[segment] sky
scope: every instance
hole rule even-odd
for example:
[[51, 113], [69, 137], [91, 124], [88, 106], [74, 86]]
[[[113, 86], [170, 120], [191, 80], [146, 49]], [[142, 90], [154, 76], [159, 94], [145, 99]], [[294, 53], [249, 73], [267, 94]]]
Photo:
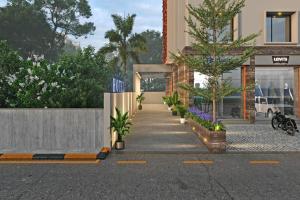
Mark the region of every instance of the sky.
[[[103, 46], [107, 42], [104, 37], [105, 32], [113, 28], [113, 23], [111, 18], [111, 14], [118, 14], [123, 16], [130, 14], [135, 14], [137, 15], [134, 28], [134, 32], [138, 33], [144, 31], [148, 29], [156, 30], [162, 32], [162, 0], [88, 0], [92, 10], [93, 16], [87, 20], [95, 23], [96, 29], [93, 35], [89, 36], [86, 38], [83, 37], [76, 40], [76, 39], [71, 37], [71, 39], [79, 43], [81, 47], [85, 47], [91, 45], [98, 49]], [[7, 1], [5, 0], [0, 0], [0, 6], [5, 6]]]

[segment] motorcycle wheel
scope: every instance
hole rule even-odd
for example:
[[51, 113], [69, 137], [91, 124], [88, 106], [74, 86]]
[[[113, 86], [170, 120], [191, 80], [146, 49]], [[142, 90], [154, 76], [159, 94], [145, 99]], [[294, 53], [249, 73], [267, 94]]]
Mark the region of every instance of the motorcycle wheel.
[[271, 123], [274, 130], [278, 130], [280, 123], [280, 122], [277, 117], [273, 117], [272, 119], [272, 123]]
[[292, 136], [296, 135], [295, 134], [295, 130], [296, 132], [294, 125], [291, 121], [287, 121], [286, 124], [286, 130], [287, 134], [291, 135]]

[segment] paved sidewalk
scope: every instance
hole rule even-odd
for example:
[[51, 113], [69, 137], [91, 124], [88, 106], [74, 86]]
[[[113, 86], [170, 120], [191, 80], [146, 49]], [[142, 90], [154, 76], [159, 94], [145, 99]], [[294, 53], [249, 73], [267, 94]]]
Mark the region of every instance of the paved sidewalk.
[[208, 152], [206, 147], [205, 147], [194, 133], [193, 133], [188, 124], [182, 125], [179, 121], [179, 116], [172, 116], [165, 106], [161, 105], [144, 106], [144, 110], [138, 112], [133, 120], [133, 124], [131, 132], [125, 139], [126, 147], [124, 152], [176, 152], [195, 153]]
[[226, 125], [227, 129], [227, 139], [228, 145], [227, 152], [291, 152], [300, 151], [300, 134], [297, 133], [293, 136], [288, 135], [283, 131], [278, 130], [278, 131], [273, 130], [273, 129], [269, 123], [263, 124], [246, 124], [230, 125]]

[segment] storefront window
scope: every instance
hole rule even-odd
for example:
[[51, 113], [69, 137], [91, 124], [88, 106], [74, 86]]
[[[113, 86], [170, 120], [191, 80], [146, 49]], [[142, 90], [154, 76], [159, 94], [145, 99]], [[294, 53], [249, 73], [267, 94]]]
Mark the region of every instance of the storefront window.
[[283, 13], [279, 12], [277, 13], [267, 13], [266, 25], [267, 33], [267, 42], [291, 42], [291, 14], [289, 13]]
[[294, 115], [294, 67], [275, 68], [277, 67], [256, 67], [255, 84], [255, 102], [256, 118], [260, 119], [273, 116], [274, 112], [279, 111], [287, 115]]
[[[220, 109], [219, 110], [219, 114], [221, 117], [228, 118], [240, 118], [241, 116], [241, 93], [239, 92], [226, 97], [221, 101], [219, 105]], [[237, 88], [241, 88], [241, 68], [238, 68], [228, 73], [223, 74], [223, 79], [226, 80], [230, 80], [232, 84], [232, 87]]]
[[[239, 92], [226, 97], [218, 102], [218, 117], [221, 118], [240, 118], [241, 114], [241, 93]], [[235, 70], [223, 74], [222, 79], [225, 80], [230, 80], [233, 88], [241, 88], [241, 69], [240, 67]], [[206, 112], [210, 112], [212, 108], [211, 101], [210, 103], [206, 101], [203, 97], [198, 96], [194, 96], [194, 104]], [[207, 76], [195, 72], [194, 75], [194, 86], [197, 88], [205, 88], [207, 81]]]

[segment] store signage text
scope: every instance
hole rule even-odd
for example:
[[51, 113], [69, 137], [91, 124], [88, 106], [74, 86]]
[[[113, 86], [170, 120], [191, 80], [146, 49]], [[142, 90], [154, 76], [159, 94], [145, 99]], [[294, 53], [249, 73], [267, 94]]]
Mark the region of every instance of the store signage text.
[[288, 64], [289, 62], [289, 56], [272, 56], [273, 63], [276, 64]]

